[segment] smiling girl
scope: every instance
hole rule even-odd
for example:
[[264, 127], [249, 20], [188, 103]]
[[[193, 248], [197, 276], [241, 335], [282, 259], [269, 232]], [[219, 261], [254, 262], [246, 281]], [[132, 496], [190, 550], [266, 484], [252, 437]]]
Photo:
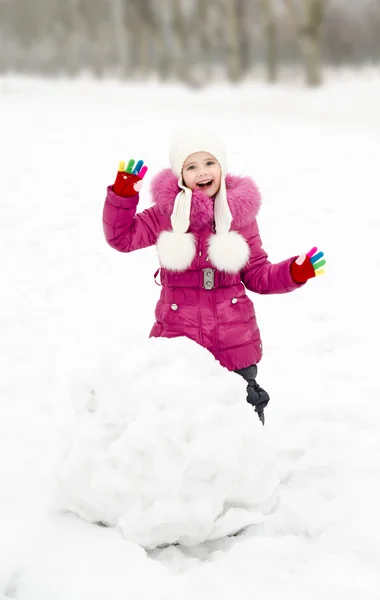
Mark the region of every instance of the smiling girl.
[[261, 204], [260, 193], [251, 178], [228, 175], [226, 155], [220, 140], [211, 133], [190, 131], [178, 134], [172, 141], [169, 168], [156, 175], [152, 183], [153, 206], [136, 214], [142, 180], [147, 169], [140, 160], [134, 168], [134, 160], [129, 161], [127, 168], [122, 163], [113, 186], [108, 187], [103, 216], [104, 231], [107, 242], [118, 251], [129, 252], [156, 244], [160, 266], [161, 292], [155, 311], [155, 322], [150, 333], [152, 337], [171, 337], [185, 336], [208, 349], [224, 367], [241, 375], [247, 382], [247, 400], [255, 409], [264, 425], [264, 411], [270, 396], [257, 382], [257, 366], [263, 355], [262, 343], [253, 304], [245, 290], [262, 294], [277, 294], [291, 292], [322, 271], [323, 253], [314, 248], [306, 255], [292, 257], [273, 265], [263, 248], [256, 218]]

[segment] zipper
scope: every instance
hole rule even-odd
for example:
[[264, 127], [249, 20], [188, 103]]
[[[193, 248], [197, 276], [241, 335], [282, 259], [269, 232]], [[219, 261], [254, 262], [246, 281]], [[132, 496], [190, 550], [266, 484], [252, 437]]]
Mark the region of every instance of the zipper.
[[209, 291], [212, 293], [213, 304], [214, 318], [215, 324], [214, 345], [216, 353], [217, 356], [219, 352], [218, 341], [218, 322], [216, 304], [216, 290], [215, 288]]
[[[215, 325], [214, 332], [214, 345], [216, 356], [217, 356], [219, 352], [218, 341], [218, 321], [217, 317], [216, 298], [216, 289], [214, 288], [209, 291], [212, 295], [212, 303], [214, 315], [214, 321]], [[211, 230], [212, 228], [212, 234], [216, 234], [216, 226], [215, 217], [213, 220]], [[210, 260], [209, 259], [208, 254], [206, 257], [206, 261]]]
[[[197, 303], [198, 321], [200, 342], [203, 346], [203, 340], [202, 323], [201, 319], [200, 298], [201, 295], [200, 290], [198, 286], [196, 287]], [[199, 235], [198, 240], [199, 245], [197, 255], [197, 273], [200, 273], [200, 258], [202, 254], [201, 247], [202, 249], [202, 234], [200, 231]]]

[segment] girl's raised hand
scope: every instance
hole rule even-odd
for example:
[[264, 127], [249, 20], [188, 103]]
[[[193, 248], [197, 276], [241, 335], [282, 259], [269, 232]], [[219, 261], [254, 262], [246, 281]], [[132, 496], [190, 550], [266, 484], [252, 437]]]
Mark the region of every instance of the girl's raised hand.
[[290, 269], [291, 275], [294, 282], [299, 284], [304, 283], [309, 279], [324, 273], [322, 267], [326, 264], [326, 260], [323, 258], [325, 253], [318, 251], [318, 247], [314, 247], [306, 254], [302, 254], [291, 264]]
[[129, 197], [136, 196], [142, 186], [142, 181], [147, 171], [147, 168], [141, 159], [135, 164], [135, 159], [130, 159], [126, 167], [124, 161], [120, 161], [118, 172], [113, 187], [113, 191], [118, 195], [124, 197]]

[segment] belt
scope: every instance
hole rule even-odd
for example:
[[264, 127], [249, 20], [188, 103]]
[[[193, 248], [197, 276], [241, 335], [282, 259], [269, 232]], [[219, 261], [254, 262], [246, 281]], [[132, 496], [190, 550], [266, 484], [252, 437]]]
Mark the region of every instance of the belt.
[[[154, 277], [156, 284], [169, 287], [177, 287], [200, 288], [208, 290], [216, 288], [230, 287], [231, 286], [240, 284], [241, 282], [240, 274], [230, 274], [222, 272], [212, 268], [206, 268], [199, 270], [189, 270], [178, 273], [164, 269], [158, 269], [154, 275]], [[155, 280], [160, 271], [161, 285]]]

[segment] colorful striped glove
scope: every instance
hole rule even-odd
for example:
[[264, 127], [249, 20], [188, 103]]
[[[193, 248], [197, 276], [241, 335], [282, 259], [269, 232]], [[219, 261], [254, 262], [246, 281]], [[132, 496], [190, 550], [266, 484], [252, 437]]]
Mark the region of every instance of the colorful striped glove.
[[302, 254], [291, 264], [290, 269], [291, 276], [294, 282], [298, 284], [305, 283], [307, 280], [324, 273], [323, 267], [327, 262], [323, 259], [324, 253], [322, 252], [318, 252], [318, 247], [314, 247], [306, 254]]
[[135, 163], [134, 159], [130, 159], [126, 168], [124, 160], [120, 162], [118, 172], [113, 187], [113, 191], [118, 195], [124, 197], [130, 197], [135, 196], [140, 190], [142, 186], [142, 180], [147, 171], [147, 167], [142, 165], [144, 164], [142, 160], [138, 161], [134, 168]]

